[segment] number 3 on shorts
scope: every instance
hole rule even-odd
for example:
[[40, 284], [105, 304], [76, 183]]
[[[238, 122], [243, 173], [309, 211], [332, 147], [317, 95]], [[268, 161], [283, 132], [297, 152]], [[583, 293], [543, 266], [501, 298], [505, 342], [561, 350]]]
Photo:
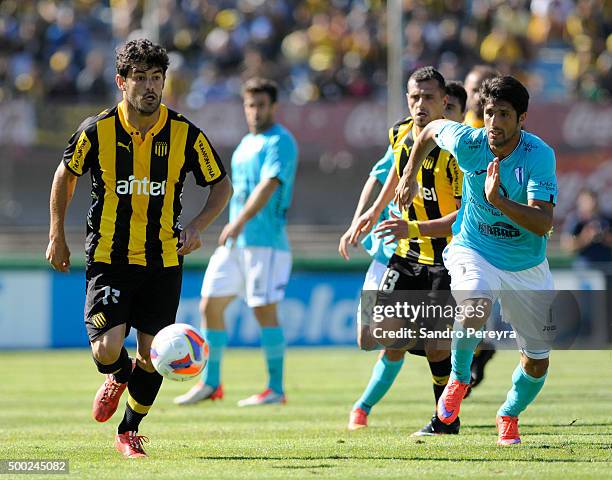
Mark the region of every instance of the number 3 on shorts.
[[394, 291], [396, 283], [400, 277], [400, 273], [398, 271], [391, 269], [387, 269], [381, 283], [382, 285], [380, 290], [384, 293], [390, 293]]

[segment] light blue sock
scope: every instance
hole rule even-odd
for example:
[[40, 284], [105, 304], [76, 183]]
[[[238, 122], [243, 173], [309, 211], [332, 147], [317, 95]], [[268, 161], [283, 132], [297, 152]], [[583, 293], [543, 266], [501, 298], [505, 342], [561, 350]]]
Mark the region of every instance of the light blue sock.
[[481, 340], [476, 335], [468, 336], [467, 331], [460, 322], [455, 322], [453, 327], [454, 335], [451, 349], [451, 356], [452, 370], [450, 380], [456, 379], [463, 383], [470, 383], [471, 377], [471, 366], [475, 350]]
[[209, 347], [209, 356], [208, 361], [202, 373], [202, 379], [203, 383], [212, 387], [218, 387], [221, 383], [220, 374], [221, 362], [224, 350], [227, 344], [227, 332], [224, 330], [205, 329], [204, 335]]
[[526, 409], [529, 404], [534, 400], [542, 388], [544, 384], [547, 374], [539, 378], [533, 377], [526, 373], [520, 364], [519, 364], [514, 371], [512, 378], [513, 385], [507, 395], [506, 401], [500, 408], [496, 414], [500, 416], [517, 416]]
[[282, 328], [278, 326], [276, 327], [262, 327], [261, 340], [263, 350], [266, 358], [269, 378], [268, 388], [272, 389], [275, 393], [283, 393], [283, 374], [285, 346], [284, 338]]
[[353, 408], [360, 408], [369, 414], [372, 407], [378, 403], [384, 396], [393, 384], [404, 363], [404, 359], [393, 361], [389, 360], [385, 354], [376, 362], [370, 380], [364, 392], [358, 401], [355, 403]]

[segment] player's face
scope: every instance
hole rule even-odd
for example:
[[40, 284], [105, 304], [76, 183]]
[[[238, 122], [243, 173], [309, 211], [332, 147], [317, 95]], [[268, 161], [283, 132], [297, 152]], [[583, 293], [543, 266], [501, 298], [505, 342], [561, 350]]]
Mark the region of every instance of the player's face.
[[259, 93], [245, 93], [243, 102], [246, 120], [250, 132], [255, 133], [259, 133], [265, 131], [274, 123], [274, 119], [276, 104], [272, 102], [270, 96], [266, 93], [263, 92]]
[[125, 93], [126, 100], [136, 111], [142, 115], [148, 116], [154, 114], [160, 106], [165, 79], [163, 72], [159, 67], [155, 67], [149, 68], [145, 66], [137, 66], [131, 68], [123, 83], [124, 87], [122, 89]]
[[462, 123], [464, 118], [464, 112], [461, 111], [461, 106], [460, 102], [458, 98], [448, 94], [447, 103], [444, 112], [444, 118], [457, 122]]
[[467, 98], [466, 107], [468, 111], [471, 111], [476, 114], [478, 118], [482, 118], [483, 114], [483, 108], [480, 102], [479, 93], [479, 89], [483, 81], [483, 79], [481, 75], [477, 73], [470, 73], [466, 78], [464, 87], [467, 93]]
[[484, 106], [484, 121], [489, 145], [493, 148], [501, 149], [517, 140], [526, 117], [526, 112], [518, 117], [516, 111], [510, 103], [505, 101], [489, 101]]
[[407, 98], [409, 110], [415, 124], [419, 127], [424, 127], [433, 120], [443, 118], [444, 111], [447, 97], [434, 79], [430, 80], [417, 82], [413, 80], [409, 80]]

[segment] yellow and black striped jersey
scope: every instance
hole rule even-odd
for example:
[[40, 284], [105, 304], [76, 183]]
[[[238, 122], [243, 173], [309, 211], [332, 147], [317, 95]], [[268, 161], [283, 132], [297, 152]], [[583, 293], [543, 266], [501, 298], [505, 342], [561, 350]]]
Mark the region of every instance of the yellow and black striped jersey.
[[[408, 220], [425, 221], [439, 218], [457, 210], [456, 200], [461, 198], [463, 176], [454, 157], [448, 152], [436, 146], [427, 157], [418, 173], [417, 178], [419, 186], [419, 192], [408, 210], [402, 210], [402, 218]], [[442, 254], [443, 250], [450, 241], [451, 237], [440, 238], [420, 237], [418, 238], [400, 239], [395, 254], [426, 265], [443, 265]], [[396, 174], [400, 177], [408, 160], [414, 142], [413, 121], [410, 116], [394, 125], [389, 131], [389, 139], [394, 153]]]
[[220, 181], [226, 174], [218, 155], [202, 131], [180, 114], [161, 104], [159, 120], [142, 139], [138, 129], [128, 123], [124, 101], [116, 106], [84, 121], [70, 140], [63, 157], [64, 165], [75, 175], [80, 176], [90, 170], [92, 181], [92, 203], [87, 216], [86, 254], [88, 263], [128, 264], [169, 267], [178, 265], [177, 244], [182, 227], [179, 222], [182, 190], [187, 173], [192, 172], [198, 185], [207, 186]]

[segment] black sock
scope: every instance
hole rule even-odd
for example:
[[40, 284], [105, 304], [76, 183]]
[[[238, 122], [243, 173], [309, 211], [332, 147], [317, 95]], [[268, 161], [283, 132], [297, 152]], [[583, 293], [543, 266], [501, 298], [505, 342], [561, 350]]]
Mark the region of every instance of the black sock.
[[140, 366], [136, 365], [128, 381], [128, 399], [123, 419], [118, 428], [118, 433], [121, 434], [130, 431], [137, 431], [141, 420], [146, 416], [154, 401], [158, 393], [162, 383], [163, 378], [159, 373], [155, 372], [150, 373], [143, 370]]
[[132, 366], [132, 362], [125, 347], [123, 347], [117, 360], [111, 364], [102, 364], [97, 359], [93, 358], [99, 372], [105, 374], [113, 374], [115, 380], [121, 383], [126, 383], [128, 380], [131, 373]]
[[433, 389], [436, 405], [447, 383], [452, 369], [451, 359], [450, 356], [446, 359], [438, 362], [433, 362], [429, 361], [430, 370], [432, 374], [433, 385]]
[[127, 350], [123, 348], [119, 358], [119, 360], [121, 363], [121, 370], [113, 374], [115, 381], [121, 383], [125, 383], [129, 380], [132, 370], [132, 360], [129, 356]]

